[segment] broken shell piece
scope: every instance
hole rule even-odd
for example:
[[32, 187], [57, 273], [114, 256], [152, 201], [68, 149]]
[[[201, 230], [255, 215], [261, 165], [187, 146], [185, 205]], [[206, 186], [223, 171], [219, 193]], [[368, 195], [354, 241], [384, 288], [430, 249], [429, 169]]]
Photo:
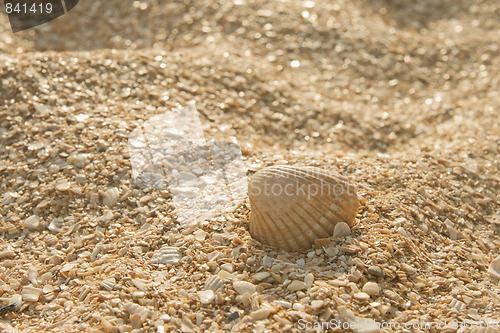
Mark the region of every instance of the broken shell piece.
[[41, 289], [30, 286], [24, 286], [22, 290], [22, 300], [28, 302], [37, 302], [39, 298], [42, 291]]
[[253, 294], [255, 291], [256, 293], [256, 286], [253, 284], [249, 282], [243, 281], [236, 281], [233, 283], [233, 287], [238, 294], [242, 295], [246, 293]]
[[129, 318], [131, 323], [134, 328], [139, 328], [147, 319], [152, 314], [151, 311], [144, 307], [134, 303], [130, 302], [126, 302], [124, 306], [125, 310], [129, 313], [130, 317]]
[[497, 279], [500, 279], [500, 256], [493, 260], [492, 263], [490, 264], [489, 271], [488, 269], [489, 274]]
[[351, 230], [348, 224], [344, 222], [340, 222], [336, 224], [334, 229], [333, 236], [335, 238], [339, 237], [343, 237], [347, 236], [351, 234]]
[[201, 304], [209, 304], [214, 300], [215, 296], [214, 292], [211, 290], [206, 290], [202, 291], [198, 291], [197, 293], [200, 300]]
[[211, 290], [215, 292], [219, 290], [225, 291], [224, 290], [224, 285], [221, 279], [218, 275], [212, 275], [205, 281], [204, 288], [206, 290]]
[[32, 215], [26, 219], [23, 223], [24, 226], [30, 230], [37, 230], [40, 228], [40, 224], [39, 220], [40, 220], [39, 216], [35, 215]]
[[345, 222], [348, 226], [352, 225], [360, 204], [354, 188], [345, 178], [318, 168], [310, 167], [274, 166], [260, 170], [254, 174], [249, 183], [249, 196], [251, 207], [251, 212], [249, 222], [251, 235], [263, 244], [288, 251], [300, 251], [310, 248], [316, 239], [331, 237], [338, 222]]
[[154, 253], [150, 263], [155, 264], [174, 264], [178, 262], [179, 262], [182, 257], [182, 253], [175, 247], [164, 247]]
[[119, 190], [115, 187], [114, 187], [107, 190], [106, 191], [103, 196], [103, 204], [104, 204], [111, 207], [112, 206], [118, 201], [119, 197]]
[[109, 291], [113, 290], [114, 286], [115, 286], [116, 282], [115, 278], [109, 278], [100, 282], [99, 285], [103, 288]]

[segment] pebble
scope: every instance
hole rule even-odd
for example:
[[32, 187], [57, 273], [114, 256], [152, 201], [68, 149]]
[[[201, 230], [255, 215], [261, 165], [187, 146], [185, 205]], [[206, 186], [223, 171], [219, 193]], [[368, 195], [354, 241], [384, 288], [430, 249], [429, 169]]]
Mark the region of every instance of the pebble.
[[234, 271], [234, 267], [233, 263], [227, 263], [220, 265], [220, 268], [230, 273], [233, 273]]
[[314, 282], [314, 275], [312, 273], [308, 273], [304, 278], [304, 282], [306, 285], [307, 289], [310, 289], [312, 286]]
[[378, 266], [371, 266], [368, 268], [368, 272], [373, 275], [377, 277], [381, 277], [385, 276], [385, 272]]
[[298, 280], [294, 280], [287, 286], [287, 290], [292, 291], [297, 291], [307, 289], [307, 287], [306, 283], [303, 282]]
[[370, 295], [366, 294], [368, 293], [362, 292], [358, 292], [356, 293], [352, 296], [356, 299], [363, 301], [370, 299]]
[[193, 233], [194, 236], [197, 241], [201, 241], [205, 240], [207, 234], [204, 230], [200, 229], [199, 229]]
[[209, 304], [214, 300], [215, 296], [214, 292], [211, 290], [206, 290], [202, 291], [198, 291], [197, 293], [201, 303], [204, 304]]
[[311, 308], [313, 309], [317, 309], [321, 308], [324, 304], [324, 301], [322, 300], [313, 300], [311, 303]]
[[489, 269], [488, 271], [490, 275], [497, 279], [500, 279], [500, 256], [493, 260], [489, 267]]
[[305, 309], [305, 306], [302, 304], [297, 302], [295, 303], [294, 303], [292, 307], [294, 309], [292, 310], [301, 311]]
[[40, 226], [39, 220], [40, 220], [39, 216], [35, 215], [32, 215], [26, 219], [23, 223], [24, 226], [30, 230], [39, 230]]
[[0, 259], [4, 259], [6, 258], [13, 257], [17, 254], [11, 249], [7, 249], [0, 252]]
[[238, 294], [242, 295], [246, 293], [252, 294], [256, 292], [256, 286], [253, 284], [249, 282], [245, 281], [236, 281], [233, 283], [233, 287]]
[[334, 229], [333, 236], [334, 238], [343, 237], [347, 236], [351, 234], [351, 230], [349, 226], [346, 222], [341, 222], [336, 224]]
[[297, 265], [301, 266], [305, 266], [305, 261], [302, 257], [301, 259], [296, 260]]
[[372, 296], [376, 296], [379, 295], [380, 291], [380, 288], [378, 284], [374, 282], [368, 282], [363, 286], [362, 291], [365, 293]]
[[288, 309], [292, 307], [292, 304], [289, 302], [287, 301], [277, 300], [272, 302], [274, 303], [272, 304], [279, 306], [284, 307], [282, 308]]
[[268, 309], [260, 309], [250, 313], [250, 317], [254, 320], [261, 320], [265, 319], [269, 316], [270, 312], [270, 310]]
[[70, 189], [71, 185], [68, 181], [64, 180], [57, 182], [56, 187], [57, 190], [60, 191], [68, 191]]
[[262, 265], [265, 267], [271, 267], [275, 259], [266, 255], [262, 260]]
[[271, 275], [269, 272], [259, 272], [252, 275], [252, 279], [256, 280], [257, 281], [261, 281], [267, 278]]

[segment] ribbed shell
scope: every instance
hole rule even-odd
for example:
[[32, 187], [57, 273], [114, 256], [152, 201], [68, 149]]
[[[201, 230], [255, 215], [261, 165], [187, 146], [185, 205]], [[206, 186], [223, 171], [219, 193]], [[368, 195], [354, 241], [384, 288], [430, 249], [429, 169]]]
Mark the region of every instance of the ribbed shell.
[[322, 169], [311, 167], [273, 166], [258, 171], [250, 180], [248, 189], [251, 208], [249, 223], [252, 236], [265, 245], [288, 251], [301, 251], [311, 247], [315, 239], [330, 237], [333, 233], [335, 226], [338, 222], [346, 222], [351, 226], [359, 207], [359, 200], [355, 192], [355, 188], [345, 178]]

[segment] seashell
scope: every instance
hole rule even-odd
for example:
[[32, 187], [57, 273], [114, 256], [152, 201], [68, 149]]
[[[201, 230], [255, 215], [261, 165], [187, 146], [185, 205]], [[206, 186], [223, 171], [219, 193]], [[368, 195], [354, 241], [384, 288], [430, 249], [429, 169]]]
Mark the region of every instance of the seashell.
[[125, 305], [123, 306], [127, 312], [128, 312], [131, 317], [135, 315], [136, 315], [140, 316], [143, 321], [147, 319], [152, 314], [151, 311], [144, 307], [138, 304], [130, 302], [125, 302]]
[[120, 194], [118, 188], [114, 187], [107, 190], [106, 190], [103, 196], [103, 204], [111, 207], [112, 206], [118, 201]]
[[58, 232], [62, 229], [63, 223], [63, 219], [61, 218], [53, 218], [48, 227], [49, 230], [53, 232]]
[[32, 284], [36, 285], [37, 283], [38, 276], [38, 272], [36, 268], [32, 265], [29, 265], [28, 268], [28, 279]]
[[221, 279], [218, 275], [212, 275], [205, 281], [204, 288], [206, 290], [211, 290], [215, 292], [219, 290], [222, 290], [220, 291], [224, 292], [224, 285]]
[[20, 196], [18, 193], [12, 192], [7, 192], [3, 197], [3, 201], [1, 202], [5, 205], [6, 205], [10, 204], [14, 202], [21, 197]]
[[174, 264], [178, 262], [179, 262], [182, 257], [182, 253], [175, 247], [163, 247], [155, 252], [152, 257], [152, 258], [149, 263], [156, 264]]
[[33, 287], [34, 286], [24, 286], [22, 290], [22, 299], [23, 301], [32, 302], [36, 302], [40, 299], [39, 298], [42, 291], [41, 289]]
[[103, 288], [109, 291], [112, 291], [115, 286], [116, 282], [115, 278], [109, 278], [100, 282], [99, 285]]
[[246, 293], [252, 294], [256, 292], [256, 286], [253, 284], [249, 282], [243, 281], [236, 281], [233, 283], [233, 287], [236, 292], [241, 295], [245, 294]]
[[491, 263], [488, 270], [489, 274], [497, 279], [500, 279], [500, 256], [491, 262]]
[[40, 220], [39, 216], [35, 215], [32, 215], [26, 219], [23, 223], [24, 226], [30, 230], [38, 230], [40, 227]]
[[331, 237], [338, 222], [345, 222], [351, 227], [360, 204], [354, 188], [345, 178], [318, 168], [310, 167], [280, 166], [273, 166], [258, 171], [251, 179], [248, 187], [251, 210], [249, 222], [251, 235], [265, 245], [288, 251], [298, 251], [310, 248], [316, 239]]
[[215, 293], [211, 290], [205, 290], [201, 291], [198, 291], [197, 294], [200, 300], [201, 304], [209, 304], [213, 301], [215, 297]]

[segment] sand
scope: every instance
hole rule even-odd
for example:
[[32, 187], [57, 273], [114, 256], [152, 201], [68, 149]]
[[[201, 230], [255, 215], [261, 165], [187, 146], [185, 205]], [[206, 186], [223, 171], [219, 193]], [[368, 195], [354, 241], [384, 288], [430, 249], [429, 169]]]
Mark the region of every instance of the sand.
[[[178, 2], [83, 1], [69, 13], [38, 28], [12, 35], [6, 15], [0, 13], [0, 163], [0, 326], [4, 331], [189, 332], [341, 331], [340, 324], [356, 332], [426, 331], [439, 332], [497, 331], [500, 318], [500, 118], [500, 4], [496, 1], [374, 1]], [[248, 217], [251, 211], [248, 199], [232, 210], [189, 227], [178, 222], [170, 189], [146, 189], [133, 179], [128, 137], [152, 117], [195, 101], [206, 138], [223, 141], [233, 135], [237, 139], [249, 177], [259, 169], [276, 164], [315, 166], [345, 175], [356, 187], [361, 206], [349, 235], [319, 241], [317, 246], [299, 254], [277, 251], [260, 244], [249, 234]]]

